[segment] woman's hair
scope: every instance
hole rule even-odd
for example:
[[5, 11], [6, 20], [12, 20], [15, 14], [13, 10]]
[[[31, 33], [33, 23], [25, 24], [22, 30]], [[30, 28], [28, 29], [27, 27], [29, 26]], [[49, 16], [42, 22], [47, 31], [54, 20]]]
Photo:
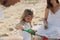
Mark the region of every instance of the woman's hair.
[[25, 17], [29, 15], [32, 16], [33, 16], [33, 11], [32, 11], [29, 9], [25, 9], [21, 18], [21, 22], [24, 21], [22, 22], [26, 22], [25, 19]]
[[[51, 0], [47, 0], [47, 8], [52, 8], [53, 6], [51, 2]], [[55, 0], [56, 1], [59, 5], [59, 0]]]

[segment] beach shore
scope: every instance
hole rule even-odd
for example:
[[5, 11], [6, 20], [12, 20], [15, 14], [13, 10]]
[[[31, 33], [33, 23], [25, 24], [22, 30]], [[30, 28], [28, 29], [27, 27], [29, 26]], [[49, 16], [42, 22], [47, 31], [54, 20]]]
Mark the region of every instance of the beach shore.
[[[35, 2], [37, 1], [31, 3], [30, 1], [30, 3], [23, 1], [16, 3], [16, 4], [9, 7], [3, 7], [2, 5], [3, 11], [3, 17], [4, 18], [0, 19], [0, 35], [7, 34], [10, 36], [18, 35], [17, 31], [16, 33], [15, 30], [16, 32], [15, 26], [16, 28], [16, 24], [18, 24], [21, 19], [20, 17], [22, 16], [23, 12], [25, 9], [29, 9], [33, 10], [34, 14], [34, 17], [32, 21], [32, 25], [34, 26], [43, 24], [43, 20], [46, 6], [46, 0], [38, 0], [40, 1]], [[11, 32], [11, 30], [12, 30], [12, 31]]]

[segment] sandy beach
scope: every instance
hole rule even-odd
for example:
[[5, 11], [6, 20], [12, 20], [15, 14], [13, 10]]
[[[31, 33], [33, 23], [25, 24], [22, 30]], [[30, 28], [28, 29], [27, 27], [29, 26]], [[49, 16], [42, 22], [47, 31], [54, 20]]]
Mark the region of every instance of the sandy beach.
[[[1, 6], [3, 9], [4, 14], [3, 12], [3, 17], [4, 18], [0, 19], [0, 35], [7, 34], [9, 35], [7, 36], [19, 36], [18, 30], [17, 32], [15, 28], [16, 26], [16, 24], [18, 24], [20, 20], [21, 15], [22, 16], [24, 9], [30, 9], [34, 11], [34, 17], [32, 21], [32, 25], [35, 26], [35, 25], [39, 25], [43, 24], [43, 20], [46, 6], [46, 0], [38, 0], [30, 2], [28, 2], [23, 0], [20, 2], [16, 3], [16, 4], [9, 7], [5, 7]], [[11, 32], [11, 30], [12, 30], [12, 31]]]

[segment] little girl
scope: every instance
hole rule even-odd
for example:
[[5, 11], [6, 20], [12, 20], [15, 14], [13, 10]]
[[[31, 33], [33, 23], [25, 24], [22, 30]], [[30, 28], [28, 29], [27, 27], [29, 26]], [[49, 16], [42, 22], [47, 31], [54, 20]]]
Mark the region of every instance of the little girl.
[[[31, 34], [30, 33], [28, 33], [29, 29], [31, 32], [32, 30], [30, 30], [31, 29], [32, 25], [31, 25], [31, 22], [33, 18], [33, 11], [31, 11], [30, 9], [25, 9], [25, 11], [24, 12], [23, 15], [22, 14], [21, 20], [19, 24], [18, 23], [16, 29], [19, 29], [20, 31], [19, 30], [21, 36], [23, 36], [24, 40], [31, 40]], [[34, 31], [33, 31], [34, 32]]]

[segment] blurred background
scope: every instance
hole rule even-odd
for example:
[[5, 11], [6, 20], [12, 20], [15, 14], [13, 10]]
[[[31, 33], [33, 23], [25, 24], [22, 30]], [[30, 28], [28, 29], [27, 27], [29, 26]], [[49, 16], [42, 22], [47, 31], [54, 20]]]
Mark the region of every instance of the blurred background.
[[[0, 19], [0, 38], [4, 33], [5, 35], [8, 34], [8, 36], [14, 36], [19, 34], [16, 32], [14, 31], [16, 31], [15, 26], [16, 28], [16, 23], [17, 25], [20, 21], [20, 18], [23, 13], [24, 9], [29, 9], [33, 10], [34, 14], [34, 19], [33, 17], [32, 24], [33, 26], [38, 25], [39, 25], [43, 24], [43, 20], [46, 6], [46, 0], [8, 0], [6, 4], [3, 6], [4, 5], [0, 5], [1, 9], [2, 7], [3, 12], [2, 19]], [[60, 0], [59, 0], [59, 1], [60, 1]]]

